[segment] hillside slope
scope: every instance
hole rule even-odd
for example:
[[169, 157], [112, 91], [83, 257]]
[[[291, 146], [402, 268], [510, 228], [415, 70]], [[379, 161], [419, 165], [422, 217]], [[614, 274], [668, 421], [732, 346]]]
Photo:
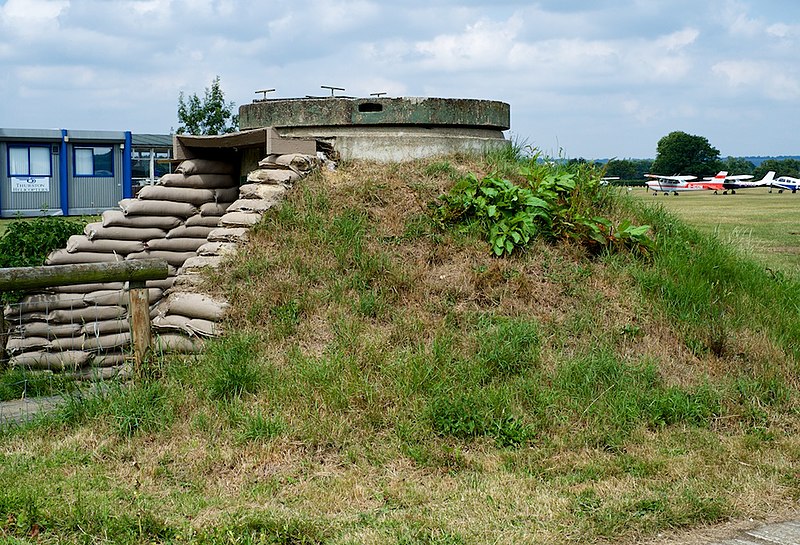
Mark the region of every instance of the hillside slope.
[[[439, 225], [429, 206], [465, 174], [496, 171], [517, 180], [515, 164], [451, 158], [399, 165], [348, 164], [308, 177], [254, 230], [247, 248], [208, 281], [233, 304], [225, 338], [210, 344], [202, 357], [156, 364], [151, 378], [96, 401], [78, 401], [56, 419], [6, 435], [0, 461], [0, 518], [10, 517], [4, 532], [20, 536], [36, 528], [55, 539], [110, 532], [116, 542], [278, 543], [630, 543], [717, 523], [793, 513], [800, 495], [800, 413], [798, 409], [797, 284], [792, 278], [775, 280], [769, 302], [758, 296], [760, 268], [658, 211], [635, 210], [633, 205], [604, 196], [596, 212], [618, 222], [627, 217], [652, 224], [656, 247], [649, 257], [625, 252], [599, 252], [578, 241], [533, 241], [524, 251], [496, 259], [474, 225]], [[138, 525], [125, 517], [137, 512]]]

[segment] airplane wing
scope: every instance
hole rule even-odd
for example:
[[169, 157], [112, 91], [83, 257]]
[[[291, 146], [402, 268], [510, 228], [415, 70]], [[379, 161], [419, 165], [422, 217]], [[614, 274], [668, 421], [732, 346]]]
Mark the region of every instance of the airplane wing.
[[643, 176], [647, 177], [667, 181], [675, 181], [677, 182], [688, 181], [696, 179], [696, 176], [688, 175], [676, 175], [670, 176], [662, 175], [646, 174]]

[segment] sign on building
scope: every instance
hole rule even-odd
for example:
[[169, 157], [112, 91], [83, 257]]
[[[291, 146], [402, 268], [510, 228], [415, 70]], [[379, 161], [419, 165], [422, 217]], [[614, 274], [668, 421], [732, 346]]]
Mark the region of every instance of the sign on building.
[[11, 192], [19, 193], [32, 192], [49, 192], [51, 177], [11, 177]]

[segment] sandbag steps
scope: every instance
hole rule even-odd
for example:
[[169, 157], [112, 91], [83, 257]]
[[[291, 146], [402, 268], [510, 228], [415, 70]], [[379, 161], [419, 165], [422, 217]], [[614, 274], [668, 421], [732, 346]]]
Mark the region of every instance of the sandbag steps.
[[[238, 245], [247, 240], [249, 228], [259, 222], [264, 212], [278, 204], [289, 187], [319, 165], [317, 157], [298, 154], [268, 156], [259, 163], [259, 168], [249, 173], [246, 184], [239, 187], [234, 165], [202, 159], [183, 160], [174, 173], [163, 176], [156, 185], [142, 188], [137, 197], [120, 201], [119, 209], [102, 212], [101, 221], [88, 224], [83, 234], [71, 237], [64, 248], [49, 254], [46, 265], [100, 262], [158, 257], [170, 263], [170, 274], [167, 279], [147, 282], [156, 350], [173, 353], [197, 353], [202, 348], [202, 339], [218, 335], [222, 331], [219, 324], [228, 306], [227, 302], [198, 292], [203, 268], [217, 268], [225, 258], [235, 253]], [[130, 374], [130, 334], [127, 311], [128, 297], [127, 285], [118, 282], [57, 287], [43, 293], [27, 295], [19, 305], [8, 306], [3, 312], [10, 325], [5, 349], [11, 366], [71, 373], [78, 378], [106, 378]]]

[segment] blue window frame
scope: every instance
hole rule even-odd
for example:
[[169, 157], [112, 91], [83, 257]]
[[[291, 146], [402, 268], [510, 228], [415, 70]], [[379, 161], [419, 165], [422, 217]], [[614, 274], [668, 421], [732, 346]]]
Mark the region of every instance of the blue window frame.
[[7, 173], [9, 177], [31, 178], [32, 177], [52, 177], [52, 169], [51, 150], [50, 145], [9, 145], [7, 152]]
[[74, 176], [79, 177], [114, 177], [114, 150], [113, 146], [83, 146], [73, 148], [73, 168]]

